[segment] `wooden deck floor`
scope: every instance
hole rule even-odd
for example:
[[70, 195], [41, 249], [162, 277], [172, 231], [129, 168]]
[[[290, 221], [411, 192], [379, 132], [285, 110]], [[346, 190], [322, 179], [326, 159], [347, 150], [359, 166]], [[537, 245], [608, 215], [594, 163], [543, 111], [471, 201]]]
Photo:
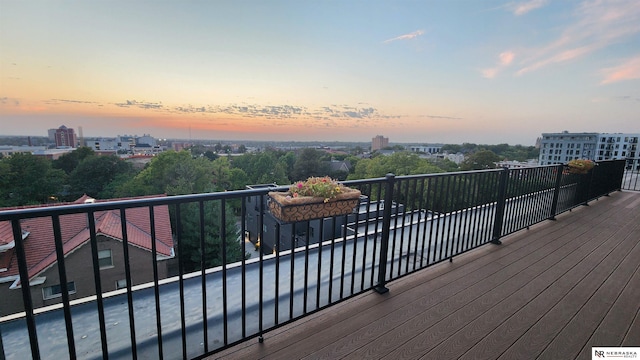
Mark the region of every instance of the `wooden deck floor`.
[[210, 359], [428, 359], [591, 359], [592, 346], [640, 346], [640, 192], [617, 192], [558, 217], [556, 221], [548, 221], [503, 239], [503, 245], [489, 245], [455, 258], [452, 263], [443, 263], [388, 284], [390, 292], [382, 296], [372, 291], [283, 327], [266, 333], [262, 344], [253, 339], [214, 355]]

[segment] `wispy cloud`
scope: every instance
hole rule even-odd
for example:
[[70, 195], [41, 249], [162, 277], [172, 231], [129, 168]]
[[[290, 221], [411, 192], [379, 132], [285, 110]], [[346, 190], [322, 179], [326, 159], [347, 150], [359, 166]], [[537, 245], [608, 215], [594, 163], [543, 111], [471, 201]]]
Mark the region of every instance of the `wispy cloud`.
[[411, 33], [402, 35], [383, 41], [384, 45], [398, 40], [408, 40], [413, 39], [419, 36], [424, 34], [424, 30], [418, 30]]
[[139, 108], [164, 112], [174, 114], [195, 114], [208, 115], [216, 117], [223, 116], [232, 116], [237, 118], [252, 119], [252, 121], [267, 121], [274, 126], [286, 125], [286, 120], [299, 120], [312, 119], [335, 125], [337, 122], [344, 123], [349, 120], [361, 123], [353, 125], [371, 125], [371, 121], [376, 121], [392, 119], [400, 119], [404, 115], [392, 115], [382, 113], [371, 105], [364, 103], [359, 103], [355, 106], [344, 104], [334, 104], [313, 108], [288, 104], [278, 105], [266, 105], [242, 103], [222, 105], [191, 105], [172, 106], [164, 105], [160, 102], [151, 102], [131, 100], [112, 104], [124, 108]]
[[426, 115], [426, 117], [434, 119], [438, 119], [453, 120], [461, 120], [464, 118], [456, 117], [447, 116], [433, 115]]
[[511, 3], [507, 4], [505, 7], [511, 11], [518, 16], [523, 15], [531, 11], [542, 7], [547, 4], [548, 0], [530, 0], [525, 2]]
[[95, 104], [95, 102], [89, 101], [80, 100], [64, 99], [52, 99], [47, 102], [48, 103], [68, 103], [87, 104]]
[[503, 52], [498, 55], [498, 64], [494, 67], [481, 70], [483, 78], [491, 79], [498, 75], [499, 72], [504, 68], [508, 66], [512, 63], [516, 56], [513, 51], [508, 50]]
[[163, 108], [163, 107], [162, 103], [156, 103], [144, 101], [130, 100], [126, 100], [125, 102], [119, 103], [115, 103], [113, 104], [119, 107], [135, 107], [145, 109], [159, 109]]
[[2, 97], [0, 99], [0, 104], [5, 105], [9, 105], [20, 106], [20, 100], [16, 98]]
[[594, 1], [585, 1], [579, 5], [574, 13], [574, 20], [568, 24], [558, 37], [543, 47], [530, 49], [526, 51], [517, 74], [521, 75], [555, 64], [563, 63], [580, 58], [636, 35], [640, 32], [640, 3], [636, 0], [596, 0]]
[[619, 65], [614, 67], [603, 69], [602, 72], [604, 74], [604, 78], [600, 84], [607, 84], [625, 80], [640, 79], [640, 54], [634, 58], [630, 59]]

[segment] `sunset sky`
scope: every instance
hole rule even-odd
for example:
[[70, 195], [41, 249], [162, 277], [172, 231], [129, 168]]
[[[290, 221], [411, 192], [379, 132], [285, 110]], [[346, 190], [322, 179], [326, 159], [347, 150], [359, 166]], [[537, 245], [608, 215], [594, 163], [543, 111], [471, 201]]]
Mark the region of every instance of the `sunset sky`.
[[640, 132], [640, 0], [564, 1], [539, 0], [517, 1], [349, 1], [236, 1], [131, 1], [18, 1], [0, 0], [0, 135], [46, 135], [49, 128], [82, 126], [85, 137], [148, 133], [155, 137], [231, 140], [369, 141], [378, 134], [388, 137], [392, 143], [503, 143], [532, 145], [542, 132]]

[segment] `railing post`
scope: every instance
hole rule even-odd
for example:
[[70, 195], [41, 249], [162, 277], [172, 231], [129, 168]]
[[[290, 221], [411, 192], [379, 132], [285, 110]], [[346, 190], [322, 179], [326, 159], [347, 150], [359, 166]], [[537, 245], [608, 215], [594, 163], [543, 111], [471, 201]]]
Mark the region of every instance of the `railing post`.
[[394, 174], [390, 173], [386, 175], [386, 186], [384, 200], [382, 235], [380, 248], [380, 252], [378, 268], [379, 269], [378, 276], [378, 283], [374, 287], [375, 291], [381, 294], [385, 293], [389, 291], [386, 287], [386, 272], [388, 257], [388, 252], [390, 232], [391, 215], [395, 178]]
[[23, 243], [21, 226], [18, 219], [11, 220], [14, 239], [16, 255], [18, 262], [19, 275], [24, 304], [25, 316], [31, 349], [31, 354], [33, 359], [39, 359], [40, 356], [33, 305], [31, 295], [30, 282], [26, 254]]
[[556, 175], [553, 199], [552, 201], [551, 214], [550, 218], [547, 220], [556, 220], [555, 216], [557, 212], [557, 207], [559, 199], [559, 196], [564, 168], [564, 165], [561, 164], [556, 166], [556, 170], [557, 174]]
[[498, 191], [498, 197], [496, 207], [496, 211], [494, 221], [493, 235], [492, 238], [491, 243], [499, 245], [502, 244], [500, 240], [504, 218], [505, 209], [506, 203], [506, 191], [509, 172], [509, 168], [504, 168], [500, 174], [500, 177]]

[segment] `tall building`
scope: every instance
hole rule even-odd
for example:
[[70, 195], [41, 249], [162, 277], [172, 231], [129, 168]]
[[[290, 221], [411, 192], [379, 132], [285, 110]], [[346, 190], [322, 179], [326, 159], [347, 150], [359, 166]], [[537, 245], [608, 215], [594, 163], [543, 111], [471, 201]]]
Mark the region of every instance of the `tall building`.
[[567, 130], [560, 133], [543, 133], [540, 145], [540, 150], [539, 161], [540, 165], [558, 164], [562, 164], [574, 159], [587, 159], [597, 161], [614, 160], [618, 160], [622, 159], [627, 161], [627, 168], [640, 169], [640, 150], [638, 147], [638, 142], [640, 138], [640, 134], [608, 133], [569, 133]]
[[67, 128], [67, 127], [63, 125], [56, 129], [54, 136], [55, 136], [55, 141], [56, 147], [68, 147], [75, 148], [77, 143], [76, 136], [73, 128]]
[[382, 149], [386, 147], [388, 147], [389, 141], [389, 139], [384, 137], [381, 135], [377, 135], [376, 137], [372, 138], [372, 142], [371, 151], [381, 150]]

